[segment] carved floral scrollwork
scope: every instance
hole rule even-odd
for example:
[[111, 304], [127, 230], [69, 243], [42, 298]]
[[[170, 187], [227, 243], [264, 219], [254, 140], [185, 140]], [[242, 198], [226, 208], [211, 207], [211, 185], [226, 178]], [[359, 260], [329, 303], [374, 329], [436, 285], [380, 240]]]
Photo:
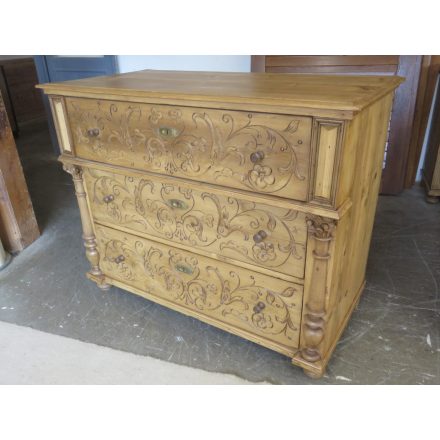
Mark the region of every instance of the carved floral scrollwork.
[[103, 254], [102, 269], [111, 276], [148, 291], [152, 289], [156, 295], [163, 296], [172, 301], [207, 314], [215, 311], [215, 316], [221, 314], [225, 319], [240, 323], [241, 327], [249, 327], [267, 335], [278, 335], [286, 341], [296, 341], [298, 334], [298, 328], [292, 316], [292, 312], [301, 306], [302, 293], [297, 286], [282, 282], [284, 286], [280, 291], [274, 291], [267, 285], [256, 280], [253, 275], [222, 267], [212, 265], [191, 254], [171, 248], [166, 248], [139, 240], [133, 237], [115, 237], [102, 228], [98, 228], [99, 245]]
[[[178, 175], [204, 181], [234, 182], [234, 186], [272, 194], [285, 189], [292, 179], [298, 183], [304, 181], [307, 167], [299, 168], [297, 153], [305, 148], [302, 137], [310, 135], [306, 128], [300, 133], [302, 119], [285, 116], [277, 118], [286, 122], [283, 129], [277, 121], [276, 128], [262, 123], [264, 119], [251, 113], [247, 115], [241, 112], [225, 112], [209, 109], [197, 111], [172, 107], [99, 101], [90, 101], [70, 99], [68, 103], [69, 115], [73, 128], [73, 133], [79, 154], [91, 159], [95, 157], [112, 161], [117, 164], [135, 166], [172, 175]], [[258, 152], [263, 159], [260, 163], [252, 163], [250, 156]], [[301, 185], [302, 191], [306, 191], [307, 185]]]
[[273, 185], [275, 178], [270, 167], [256, 164], [250, 172], [249, 179], [251, 184], [259, 189], [265, 189], [269, 185]]
[[[207, 192], [194, 191], [189, 188], [157, 182], [143, 178], [135, 178], [93, 170], [87, 170], [86, 181], [89, 187], [95, 215], [98, 220], [112, 222], [170, 240], [177, 240], [192, 247], [208, 248], [218, 253], [272, 268], [282, 267], [289, 260], [304, 261], [305, 244], [305, 222], [302, 213], [292, 210], [284, 210], [279, 214], [268, 207], [230, 197], [222, 196]], [[254, 242], [253, 235], [263, 229], [267, 235], [266, 239], [258, 243]]]
[[333, 234], [337, 223], [333, 220], [314, 215], [308, 215], [306, 222], [308, 227], [309, 233], [311, 233], [315, 238], [323, 240], [328, 240], [333, 238]]
[[82, 180], [83, 174], [83, 169], [80, 167], [72, 164], [66, 163], [64, 164], [63, 165], [63, 170], [65, 171], [72, 176], [73, 180], [76, 181]]
[[[216, 171], [216, 177], [233, 177], [240, 181], [247, 187], [264, 192], [273, 192], [275, 187], [285, 180], [284, 175], [289, 174], [289, 180], [292, 175], [301, 181], [306, 177], [300, 174], [295, 149], [291, 142], [286, 137], [294, 133], [298, 130], [300, 121], [295, 119], [289, 122], [288, 126], [282, 131], [278, 131], [270, 127], [264, 125], [251, 123], [253, 115], [249, 113], [247, 123], [239, 127], [235, 127], [234, 117], [229, 114], [223, 114], [222, 121], [230, 126], [230, 130], [224, 142], [224, 150], [226, 155], [235, 154], [239, 161], [239, 165], [243, 165], [247, 163], [246, 156], [241, 145], [246, 145], [246, 150], [262, 152], [264, 157], [270, 157], [273, 153], [282, 154], [288, 153], [287, 160], [281, 165], [275, 168], [264, 161], [264, 164], [254, 164], [252, 168], [245, 174], [240, 171], [237, 172], [230, 168], [226, 168]], [[220, 159], [224, 160], [224, 156]]]

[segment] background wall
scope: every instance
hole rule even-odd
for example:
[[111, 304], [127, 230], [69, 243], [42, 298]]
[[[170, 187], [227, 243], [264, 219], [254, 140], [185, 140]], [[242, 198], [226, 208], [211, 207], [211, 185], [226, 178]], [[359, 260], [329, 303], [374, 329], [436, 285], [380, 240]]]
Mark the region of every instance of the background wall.
[[244, 72], [250, 72], [251, 64], [251, 55], [221, 55], [219, 56], [207, 55], [138, 55], [134, 56], [130, 55], [117, 55], [117, 61], [120, 73], [135, 71], [145, 69], [170, 70], [192, 70]]

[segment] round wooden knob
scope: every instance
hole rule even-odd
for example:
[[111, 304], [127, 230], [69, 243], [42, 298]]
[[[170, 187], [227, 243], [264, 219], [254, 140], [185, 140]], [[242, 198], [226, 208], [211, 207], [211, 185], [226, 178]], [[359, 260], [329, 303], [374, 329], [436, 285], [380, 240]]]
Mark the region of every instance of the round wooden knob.
[[264, 230], [260, 230], [260, 231], [256, 233], [253, 237], [253, 239], [255, 243], [259, 243], [263, 241], [267, 236], [267, 234]]
[[255, 152], [251, 153], [250, 158], [250, 159], [252, 163], [257, 163], [264, 159], [264, 152], [260, 151]]
[[103, 200], [105, 203], [109, 203], [113, 201], [114, 200], [114, 196], [112, 195], [108, 195], [104, 197]]
[[265, 304], [261, 301], [257, 303], [253, 308], [254, 313], [259, 313], [265, 308]]
[[87, 132], [88, 136], [92, 137], [96, 137], [98, 136], [100, 132], [98, 128], [90, 128], [92, 129], [88, 129]]

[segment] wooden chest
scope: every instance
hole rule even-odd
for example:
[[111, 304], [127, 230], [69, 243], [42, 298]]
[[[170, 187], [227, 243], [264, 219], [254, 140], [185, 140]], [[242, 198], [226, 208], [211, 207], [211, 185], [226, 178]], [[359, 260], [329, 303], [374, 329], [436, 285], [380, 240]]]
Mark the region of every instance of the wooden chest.
[[50, 98], [65, 170], [72, 174], [81, 213], [86, 254], [92, 266], [87, 276], [104, 289], [115, 285], [287, 355], [310, 376], [320, 378], [363, 289], [366, 265], [380, 180], [393, 93], [402, 78], [377, 76], [353, 77], [277, 74], [145, 71], [41, 86]]

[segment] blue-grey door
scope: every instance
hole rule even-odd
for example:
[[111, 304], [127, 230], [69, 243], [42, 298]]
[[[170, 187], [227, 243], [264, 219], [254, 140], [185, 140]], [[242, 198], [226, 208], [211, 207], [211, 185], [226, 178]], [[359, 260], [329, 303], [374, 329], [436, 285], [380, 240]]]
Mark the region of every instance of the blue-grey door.
[[[116, 56], [34, 56], [38, 77], [40, 83], [57, 82], [85, 78], [95, 76], [109, 75], [117, 73], [117, 67]], [[60, 151], [57, 140], [55, 130], [52, 119], [48, 99], [44, 97], [44, 102], [49, 123], [49, 127], [52, 141], [56, 154]]]

